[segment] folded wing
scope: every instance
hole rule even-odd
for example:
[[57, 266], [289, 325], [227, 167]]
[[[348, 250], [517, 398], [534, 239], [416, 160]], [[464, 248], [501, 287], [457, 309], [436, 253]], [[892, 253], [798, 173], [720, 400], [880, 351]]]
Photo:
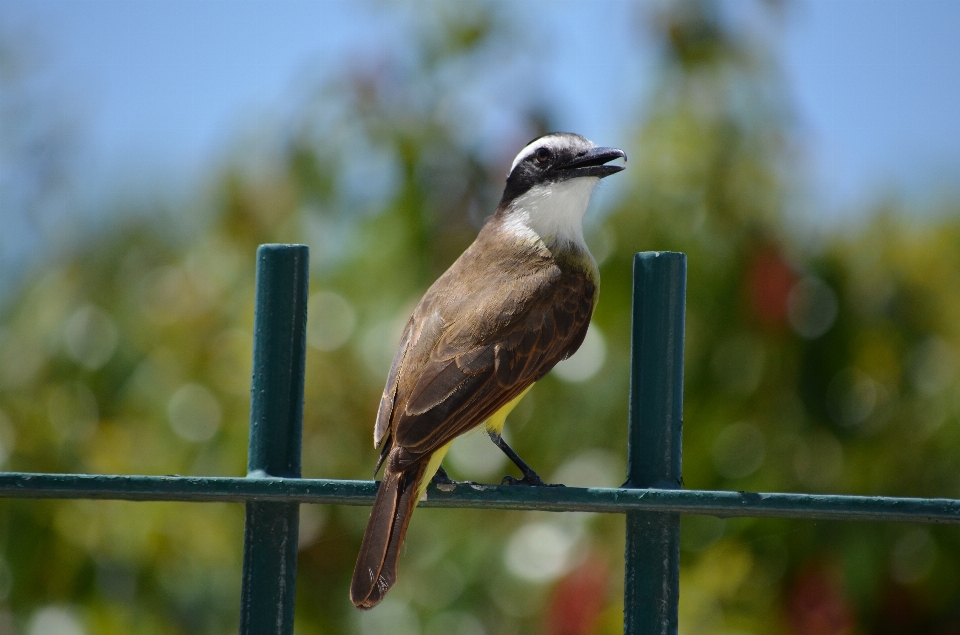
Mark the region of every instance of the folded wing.
[[[403, 469], [463, 433], [477, 426], [547, 373], [558, 362], [574, 353], [583, 341], [592, 312], [596, 291], [594, 284], [585, 273], [562, 273], [554, 266], [536, 272], [535, 280], [524, 280], [522, 294], [501, 293], [485, 306], [463, 304], [469, 315], [439, 315], [433, 319], [435, 332], [423, 332], [415, 339], [408, 329], [406, 349], [397, 356], [399, 364], [392, 390], [390, 381], [382, 402], [378, 427], [388, 411], [393, 447], [402, 446], [404, 458], [394, 468]], [[428, 296], [420, 306], [429, 312], [434, 305]], [[426, 322], [425, 316], [416, 316], [411, 322]]]

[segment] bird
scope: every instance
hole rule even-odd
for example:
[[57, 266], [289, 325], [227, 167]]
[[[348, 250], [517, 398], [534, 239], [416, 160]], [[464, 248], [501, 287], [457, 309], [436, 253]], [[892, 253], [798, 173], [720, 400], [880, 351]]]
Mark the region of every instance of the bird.
[[374, 474], [385, 467], [360, 548], [350, 590], [351, 601], [359, 610], [375, 607], [396, 582], [400, 549], [413, 511], [430, 481], [450, 482], [440, 463], [455, 438], [484, 424], [492, 441], [516, 464], [524, 478], [505, 477], [503, 484], [540, 486], [546, 484], [508, 445], [501, 434], [508, 414], [538, 380], [579, 348], [586, 335], [599, 292], [599, 271], [583, 237], [583, 218], [599, 181], [626, 168], [610, 161], [628, 158], [621, 149], [598, 146], [579, 134], [556, 132], [536, 138], [521, 149], [510, 168], [501, 200], [472, 243], [426, 292], [406, 324], [386, 381], [374, 428], [374, 445], [381, 450]]

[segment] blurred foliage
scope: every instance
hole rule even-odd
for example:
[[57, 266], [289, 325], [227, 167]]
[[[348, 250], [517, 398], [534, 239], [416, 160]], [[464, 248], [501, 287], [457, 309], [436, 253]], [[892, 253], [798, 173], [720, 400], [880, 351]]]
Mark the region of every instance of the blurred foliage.
[[[448, 98], [465, 72], [498, 64], [511, 52], [509, 21], [479, 4], [455, 11], [436, 5], [401, 61], [358, 63], [318, 90], [290, 124], [275, 154], [241, 151], [189, 209], [138, 215], [35, 274], [0, 321], [0, 462], [14, 471], [237, 475], [245, 470], [255, 248], [263, 242], [306, 242], [313, 247], [303, 462], [306, 477], [368, 478], [377, 459], [370, 435], [380, 392], [403, 323], [420, 294], [469, 243], [501, 192], [505, 162], [525, 141], [549, 128], [550, 115], [532, 105], [520, 114], [527, 129], [494, 159], [464, 140], [462, 120]], [[895, 204], [879, 206], [864, 223], [810, 243], [786, 223], [786, 210], [796, 193], [797, 151], [775, 63], [763, 42], [706, 1], [659, 5], [650, 22], [663, 56], [657, 84], [629, 139], [596, 141], [633, 148], [624, 195], [587, 233], [604, 278], [601, 299], [585, 350], [542, 381], [511, 418], [507, 431], [518, 452], [552, 480], [575, 485], [617, 486], [624, 474], [632, 255], [639, 250], [679, 250], [689, 255], [683, 478], [689, 488], [960, 497], [960, 293], [960, 222], [955, 208], [920, 226]], [[398, 585], [376, 611], [357, 613], [347, 599], [348, 582], [368, 512], [365, 508], [302, 506], [297, 633], [574, 634], [621, 632], [623, 524], [619, 516], [421, 509], [411, 525]], [[243, 512], [237, 505], [7, 500], [0, 502], [0, 632], [225, 633], [237, 630]], [[681, 633], [895, 634], [960, 632], [960, 537], [954, 528], [687, 517], [682, 528]], [[454, 477], [497, 481], [508, 466], [480, 434], [457, 442], [448, 461]]]

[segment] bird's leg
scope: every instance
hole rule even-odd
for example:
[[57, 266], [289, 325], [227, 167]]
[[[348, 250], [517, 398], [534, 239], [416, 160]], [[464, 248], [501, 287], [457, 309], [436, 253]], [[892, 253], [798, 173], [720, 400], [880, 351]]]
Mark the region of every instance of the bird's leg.
[[517, 453], [509, 446], [499, 433], [489, 431], [488, 434], [491, 439], [520, 470], [523, 474], [523, 478], [518, 480], [511, 476], [505, 476], [500, 484], [511, 485], [548, 486], [564, 486], [561, 484], [546, 484], [527, 463], [521, 459]]

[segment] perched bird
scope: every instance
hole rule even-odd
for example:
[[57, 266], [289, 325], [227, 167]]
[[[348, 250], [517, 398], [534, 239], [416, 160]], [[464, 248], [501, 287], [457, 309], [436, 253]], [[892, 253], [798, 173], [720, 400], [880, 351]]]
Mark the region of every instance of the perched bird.
[[376, 469], [386, 465], [361, 546], [351, 586], [351, 600], [358, 608], [368, 609], [378, 604], [396, 581], [399, 552], [412, 512], [431, 479], [447, 480], [440, 464], [454, 438], [485, 423], [489, 436], [521, 470], [523, 479], [504, 478], [507, 483], [543, 486], [543, 480], [503, 441], [501, 434], [507, 415], [531, 387], [560, 361], [572, 355], [584, 340], [598, 294], [599, 272], [583, 238], [582, 220], [598, 181], [625, 168], [607, 163], [627, 156], [619, 149], [599, 147], [577, 133], [551, 133], [534, 140], [522, 149], [512, 164], [499, 205], [471, 245], [427, 291], [407, 323], [390, 370], [376, 420], [373, 442], [382, 451]]

